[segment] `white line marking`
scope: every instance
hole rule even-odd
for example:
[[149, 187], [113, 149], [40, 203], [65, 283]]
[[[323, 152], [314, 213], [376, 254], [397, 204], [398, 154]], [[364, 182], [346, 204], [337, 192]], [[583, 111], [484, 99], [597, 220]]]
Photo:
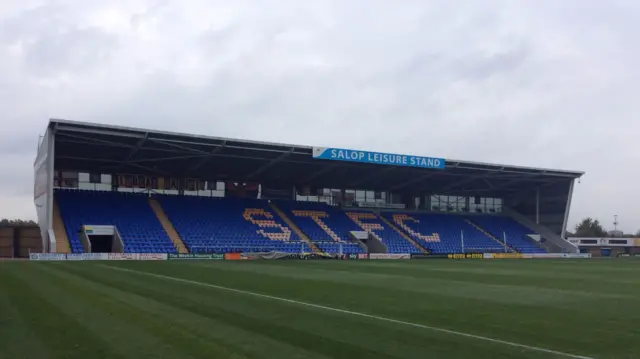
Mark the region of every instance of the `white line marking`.
[[356, 316], [408, 326], [458, 336], [509, 346], [566, 357], [580, 359], [596, 359], [592, 357], [584, 356], [518, 343], [486, 337], [442, 328], [404, 321], [380, 316], [331, 307], [305, 302], [253, 292], [185, 279], [147, 272], [99, 264], [100, 266], [116, 270], [140, 274], [158, 278], [196, 285], [241, 294], [293, 304]]

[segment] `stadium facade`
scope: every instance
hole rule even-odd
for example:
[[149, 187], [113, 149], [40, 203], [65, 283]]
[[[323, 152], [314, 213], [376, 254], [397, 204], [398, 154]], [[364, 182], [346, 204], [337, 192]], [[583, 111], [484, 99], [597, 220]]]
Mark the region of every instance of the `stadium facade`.
[[[371, 233], [386, 246], [385, 251], [402, 250], [405, 244], [421, 250], [459, 251], [458, 246], [442, 243], [460, 241], [464, 252], [465, 230], [467, 243], [479, 245], [472, 250], [482, 251], [495, 249], [482, 241], [488, 238], [507, 250], [519, 251], [509, 244], [523, 233], [538, 246], [547, 252], [575, 252], [579, 249], [565, 238], [574, 185], [583, 172], [501, 165], [412, 155], [260, 142], [58, 120], [51, 120], [39, 145], [34, 167], [34, 199], [45, 252], [86, 251], [76, 238], [103, 225], [114, 225], [108, 216], [128, 216], [133, 224], [119, 224], [114, 230], [120, 238], [123, 252], [144, 250], [188, 252], [210, 245], [217, 238], [204, 238], [203, 233], [218, 231], [215, 223], [204, 224], [198, 233], [192, 227], [202, 225], [183, 214], [194, 210], [213, 211], [225, 226], [237, 220], [231, 213], [236, 202], [226, 202], [219, 208], [196, 200], [214, 197], [229, 197], [251, 199], [259, 202], [243, 202], [237, 212], [245, 221], [232, 228], [249, 231], [236, 246], [255, 244], [263, 247], [267, 242], [253, 242], [253, 236], [280, 243], [303, 239], [301, 246], [313, 251], [331, 251], [335, 246], [314, 243], [316, 238], [346, 243], [349, 237], [337, 232], [356, 224], [364, 232]], [[164, 230], [161, 236], [171, 238], [148, 246], [144, 241], [154, 241], [156, 228]], [[116, 193], [130, 193], [126, 200], [114, 199]], [[351, 219], [350, 224], [339, 222], [335, 216]], [[145, 213], [154, 213], [158, 217], [148, 218]], [[341, 213], [329, 218], [338, 208]], [[253, 225], [251, 229], [243, 228], [246, 223]], [[315, 207], [307, 202], [320, 202]]]

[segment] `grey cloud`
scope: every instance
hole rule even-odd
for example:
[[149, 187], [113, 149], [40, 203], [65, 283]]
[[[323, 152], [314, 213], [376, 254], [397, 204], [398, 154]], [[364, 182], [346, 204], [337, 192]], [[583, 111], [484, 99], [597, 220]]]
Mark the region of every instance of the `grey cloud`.
[[525, 62], [530, 51], [531, 50], [523, 44], [504, 52], [486, 55], [475, 53], [477, 54], [468, 55], [458, 61], [451, 64], [451, 69], [459, 73], [460, 77], [464, 79], [480, 80], [485, 79], [499, 73], [501, 74], [510, 73]]
[[[22, 197], [25, 202], [24, 204], [28, 209], [28, 205], [32, 205], [32, 201], [28, 198], [33, 195], [33, 172], [32, 168], [34, 156], [26, 155], [12, 155], [1, 152], [3, 160], [3, 169], [0, 173], [0, 182], [3, 185], [2, 196], [15, 197]], [[12, 208], [3, 206], [0, 217], [12, 217], [10, 212]]]
[[11, 134], [6, 132], [0, 134], [0, 153], [3, 156], [34, 156], [38, 145], [38, 136], [37, 134], [21, 132], [22, 133], [13, 133]]
[[81, 72], [89, 67], [97, 66], [109, 59], [111, 49], [115, 44], [114, 39], [95, 29], [79, 29], [75, 28], [61, 34], [53, 30], [42, 35], [25, 49], [25, 64], [32, 70], [35, 75], [46, 76], [63, 74], [70, 71]]

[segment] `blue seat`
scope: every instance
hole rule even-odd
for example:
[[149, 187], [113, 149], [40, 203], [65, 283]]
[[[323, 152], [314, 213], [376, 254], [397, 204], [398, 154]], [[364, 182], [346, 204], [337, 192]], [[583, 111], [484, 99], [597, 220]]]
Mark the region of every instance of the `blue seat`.
[[383, 216], [394, 223], [413, 239], [436, 254], [447, 253], [478, 252], [504, 252], [505, 248], [503, 244], [493, 239], [466, 221], [464, 217], [457, 215], [434, 213], [415, 213], [409, 214], [394, 212], [384, 212]]
[[291, 253], [310, 252], [309, 246], [298, 237], [270, 207], [267, 201], [248, 199], [174, 196], [166, 195], [161, 195], [157, 197], [174, 226], [191, 252], [218, 252], [222, 253], [279, 251]]
[[167, 234], [150, 206], [146, 195], [140, 194], [117, 192], [58, 189], [55, 193], [73, 253], [81, 253], [85, 251], [81, 242], [79, 234], [83, 225], [111, 225], [116, 226], [123, 240], [125, 247], [125, 252], [132, 253], [173, 253], [177, 252], [173, 243]]
[[372, 212], [368, 211], [346, 210], [320, 202], [280, 201], [276, 203], [285, 213], [301, 230], [325, 252], [334, 253], [366, 253], [366, 250], [349, 238], [349, 231], [368, 231], [387, 246], [389, 253], [420, 253], [420, 249], [407, 240], [397, 231], [388, 225]]
[[503, 216], [485, 215], [487, 216], [470, 216], [468, 219], [488, 232], [503, 242], [506, 236], [507, 245], [521, 253], [545, 253], [547, 252], [534, 241], [528, 235], [537, 233], [509, 217]]

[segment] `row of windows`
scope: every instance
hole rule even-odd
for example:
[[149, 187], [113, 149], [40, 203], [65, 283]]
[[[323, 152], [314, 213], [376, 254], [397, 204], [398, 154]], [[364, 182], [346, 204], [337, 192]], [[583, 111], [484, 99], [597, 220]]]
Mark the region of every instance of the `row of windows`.
[[458, 212], [470, 212], [491, 213], [502, 212], [502, 199], [498, 198], [472, 197], [437, 195], [430, 196], [430, 203], [431, 209], [435, 211]]
[[374, 191], [347, 189], [344, 192], [344, 199], [341, 199], [341, 195], [342, 191], [339, 189], [328, 189], [326, 188], [321, 191], [322, 195], [311, 195], [307, 196], [301, 195], [297, 195], [296, 200], [300, 201], [319, 202], [325, 202], [331, 205], [336, 205], [342, 202], [344, 205], [349, 206], [355, 202], [362, 203], [389, 203], [387, 200], [388, 196], [387, 192]]
[[[415, 207], [434, 211], [457, 212], [476, 212], [489, 213], [502, 212], [502, 199], [496, 198], [438, 195], [433, 195], [423, 199], [419, 197], [415, 198]], [[319, 202], [325, 202], [331, 205], [343, 204], [348, 207], [355, 202], [362, 203], [375, 203], [380, 204], [391, 203], [402, 204], [400, 196], [391, 192], [354, 189], [345, 189], [343, 199], [341, 189], [332, 189], [326, 188], [321, 190], [315, 195], [297, 195], [296, 199], [300, 201]], [[89, 190], [110, 190], [113, 178], [111, 174], [98, 174], [63, 172], [56, 172], [56, 187], [68, 187]], [[171, 194], [177, 193], [180, 181], [176, 179], [166, 179], [167, 184], [163, 178], [144, 176], [121, 175], [117, 178], [120, 183], [120, 190], [134, 192], [152, 189], [157, 192]], [[184, 180], [185, 194], [191, 195], [221, 197], [225, 196], [225, 183], [220, 181]]]

